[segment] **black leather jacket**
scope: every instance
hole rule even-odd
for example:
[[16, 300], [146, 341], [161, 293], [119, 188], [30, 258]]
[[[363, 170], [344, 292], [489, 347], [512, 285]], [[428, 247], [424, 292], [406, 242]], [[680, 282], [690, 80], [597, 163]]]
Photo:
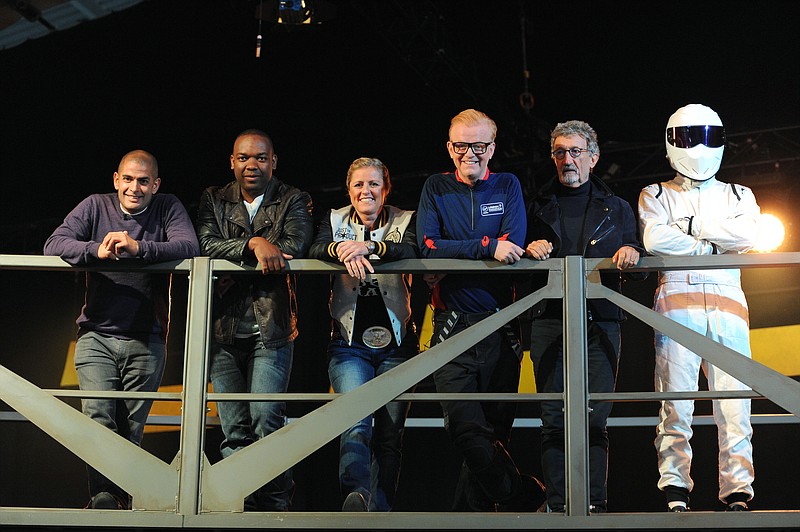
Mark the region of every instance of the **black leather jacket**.
[[[261, 236], [294, 258], [304, 258], [313, 238], [312, 201], [309, 194], [287, 185], [273, 177], [266, 190], [264, 199], [253, 220], [252, 228], [242, 199], [239, 183], [232, 182], [222, 187], [210, 187], [203, 194], [198, 211], [197, 232], [202, 254], [215, 258], [255, 264], [255, 256], [247, 247], [249, 239], [254, 236]], [[293, 275], [259, 274], [233, 275], [234, 283], [225, 291], [215, 290], [212, 310], [214, 339], [221, 344], [231, 345], [239, 323], [251, 302], [255, 301], [254, 309], [263, 341], [266, 347], [278, 347], [297, 337], [296, 318], [296, 305]]]
[[[579, 244], [583, 251], [582, 256], [589, 258], [610, 258], [623, 246], [629, 246], [637, 249], [643, 257], [645, 253], [639, 239], [637, 221], [630, 204], [613, 193], [609, 187], [595, 176], [591, 176], [590, 200], [587, 208], [584, 241]], [[559, 184], [557, 179], [539, 194], [528, 207], [528, 227], [526, 243], [536, 240], [549, 240], [553, 245], [552, 257], [564, 257], [561, 253], [562, 240], [561, 236], [560, 211], [554, 190]], [[604, 299], [589, 299], [586, 304], [592, 320], [622, 321], [625, 315], [617, 306]], [[601, 273], [601, 281], [603, 285], [616, 291], [621, 291], [622, 275], [615, 271], [606, 271]], [[548, 300], [544, 300], [533, 307], [532, 317], [539, 317], [547, 310], [546, 317], [561, 317], [560, 305], [553, 305], [551, 309], [547, 308]], [[537, 273], [532, 276], [532, 289], [538, 289], [547, 283], [547, 273]], [[633, 280], [641, 280], [647, 277], [647, 273], [637, 272], [623, 274], [627, 278]]]

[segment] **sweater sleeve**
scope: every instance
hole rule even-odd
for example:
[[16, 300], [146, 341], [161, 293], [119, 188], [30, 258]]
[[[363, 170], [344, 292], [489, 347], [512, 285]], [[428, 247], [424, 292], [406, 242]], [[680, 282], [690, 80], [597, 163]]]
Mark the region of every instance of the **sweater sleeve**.
[[97, 253], [100, 243], [92, 240], [93, 236], [93, 225], [97, 216], [96, 199], [93, 195], [78, 204], [66, 217], [62, 223], [51, 235], [45, 243], [43, 251], [45, 255], [61, 257], [64, 261], [72, 265], [81, 265], [99, 261]]
[[178, 198], [172, 195], [164, 195], [159, 213], [159, 222], [163, 228], [166, 240], [161, 241], [146, 239], [139, 241], [139, 252], [138, 257], [147, 262], [154, 262], [192, 258], [198, 255], [200, 251], [196, 234], [190, 218], [185, 208]]

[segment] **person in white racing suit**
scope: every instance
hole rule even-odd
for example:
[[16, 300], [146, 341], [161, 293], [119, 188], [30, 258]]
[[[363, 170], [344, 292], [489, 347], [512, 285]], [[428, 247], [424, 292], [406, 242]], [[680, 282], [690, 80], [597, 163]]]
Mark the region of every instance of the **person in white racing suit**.
[[[751, 190], [744, 186], [720, 182], [715, 177], [720, 166], [725, 140], [724, 126], [717, 112], [702, 104], [691, 104], [678, 109], [668, 120], [665, 141], [668, 161], [678, 173], [671, 181], [649, 185], [641, 191], [638, 206], [643, 245], [650, 254], [684, 256], [747, 252], [754, 247], [760, 209]], [[661, 271], [654, 299], [654, 310], [750, 358], [748, 306], [740, 284], [740, 271], [736, 269]], [[747, 504], [753, 497], [754, 474], [749, 399], [713, 400], [713, 416], [718, 429], [719, 461], [719, 498], [729, 511], [748, 510]], [[658, 486], [665, 494], [669, 511], [687, 511], [693, 483], [690, 474], [693, 400], [662, 401], [655, 440], [660, 476]], [[705, 372], [710, 390], [747, 390], [746, 386], [666, 335], [655, 331], [655, 391], [697, 391], [700, 367]]]

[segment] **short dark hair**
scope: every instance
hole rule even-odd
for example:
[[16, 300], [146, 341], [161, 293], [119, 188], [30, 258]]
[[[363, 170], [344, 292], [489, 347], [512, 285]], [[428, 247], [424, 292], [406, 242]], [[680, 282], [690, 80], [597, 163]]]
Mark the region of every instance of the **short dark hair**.
[[260, 137], [264, 139], [268, 142], [269, 147], [274, 150], [274, 146], [270, 136], [262, 130], [255, 128], [249, 128], [239, 133], [236, 138], [235, 141], [244, 136], [256, 136]]

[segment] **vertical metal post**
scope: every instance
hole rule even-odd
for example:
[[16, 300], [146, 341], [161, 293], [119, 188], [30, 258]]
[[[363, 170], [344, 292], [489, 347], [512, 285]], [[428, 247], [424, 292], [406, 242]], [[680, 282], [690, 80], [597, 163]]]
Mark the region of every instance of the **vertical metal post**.
[[586, 300], [586, 282], [583, 256], [567, 256], [565, 260], [565, 291], [563, 309], [564, 337], [564, 403], [565, 425], [566, 477], [566, 514], [570, 516], [587, 516], [589, 507], [588, 444], [587, 325]]
[[195, 257], [190, 275], [184, 364], [179, 461], [179, 474], [178, 513], [184, 515], [198, 515], [200, 506], [200, 476], [204, 461], [204, 443], [207, 390], [207, 370], [208, 336], [210, 327], [211, 293], [212, 276], [211, 259], [207, 257]]

